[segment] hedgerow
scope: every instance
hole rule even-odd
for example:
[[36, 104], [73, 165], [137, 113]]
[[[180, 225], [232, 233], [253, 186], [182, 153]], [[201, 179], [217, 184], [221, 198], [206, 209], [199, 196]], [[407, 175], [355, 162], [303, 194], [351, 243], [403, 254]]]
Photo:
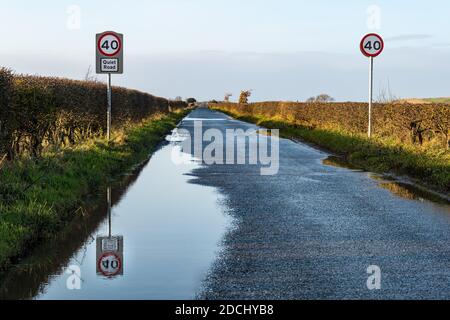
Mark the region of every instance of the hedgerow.
[[[368, 118], [368, 109], [366, 103], [305, 103], [283, 102], [261, 102], [263, 103], [240, 104], [226, 103], [217, 105], [213, 107], [242, 115], [274, 118], [294, 124], [313, 129], [317, 128], [339, 130], [353, 134], [362, 134], [367, 132]], [[382, 138], [392, 139], [408, 145], [421, 145], [427, 142], [432, 142], [439, 148], [448, 149], [450, 142], [449, 138], [450, 128], [450, 105], [444, 104], [429, 104], [415, 105], [403, 104], [375, 104], [373, 110], [373, 126], [375, 135]]]
[[[107, 101], [106, 84], [100, 82], [71, 80], [58, 78], [21, 75], [13, 75], [10, 70], [0, 68], [0, 160], [5, 154], [10, 160], [22, 155], [40, 156], [45, 147], [53, 146], [70, 145], [96, 135], [102, 135], [106, 130], [106, 105]], [[171, 101], [135, 90], [118, 87], [114, 87], [112, 95], [113, 102], [112, 123], [113, 129], [131, 123], [138, 122], [156, 113], [166, 113], [172, 110], [187, 107], [184, 102]]]

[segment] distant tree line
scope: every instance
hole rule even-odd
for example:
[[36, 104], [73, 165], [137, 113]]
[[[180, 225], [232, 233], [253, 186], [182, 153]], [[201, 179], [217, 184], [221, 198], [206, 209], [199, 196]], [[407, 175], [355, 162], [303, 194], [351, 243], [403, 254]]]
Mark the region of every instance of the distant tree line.
[[335, 100], [334, 98], [327, 94], [321, 94], [314, 97], [311, 97], [305, 101], [308, 103], [321, 103], [334, 102]]

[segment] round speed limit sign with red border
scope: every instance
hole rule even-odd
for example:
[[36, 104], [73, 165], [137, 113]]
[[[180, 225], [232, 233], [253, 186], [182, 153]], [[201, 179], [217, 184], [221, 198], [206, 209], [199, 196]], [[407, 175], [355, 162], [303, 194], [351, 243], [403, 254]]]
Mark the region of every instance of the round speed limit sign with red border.
[[360, 46], [361, 52], [367, 57], [376, 57], [382, 53], [384, 48], [384, 42], [381, 36], [377, 34], [373, 33], [369, 34], [367, 34], [362, 40]]
[[99, 269], [104, 276], [111, 277], [119, 274], [121, 270], [122, 266], [122, 263], [119, 256], [114, 253], [110, 252], [111, 253], [106, 253], [102, 255], [98, 261], [98, 265]]
[[105, 55], [106, 56], [111, 57], [115, 56], [120, 53], [122, 46], [122, 44], [120, 38], [114, 33], [111, 32], [103, 34], [99, 39], [98, 42], [98, 48], [101, 54]]

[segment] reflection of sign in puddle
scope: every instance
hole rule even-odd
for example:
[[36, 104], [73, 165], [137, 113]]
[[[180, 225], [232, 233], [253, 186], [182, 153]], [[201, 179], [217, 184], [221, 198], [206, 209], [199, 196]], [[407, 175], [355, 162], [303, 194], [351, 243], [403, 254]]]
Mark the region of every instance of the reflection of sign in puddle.
[[123, 275], [123, 237], [119, 236], [115, 237], [97, 237], [97, 260], [97, 274], [101, 276], [112, 277], [120, 275]]
[[118, 251], [119, 249], [119, 238], [117, 237], [113, 237], [109, 238], [110, 237], [106, 238], [98, 239], [96, 240], [101, 240], [101, 245], [102, 251], [107, 252], [113, 251], [111, 252]]
[[98, 275], [110, 278], [120, 275], [123, 275], [123, 236], [112, 236], [111, 192], [111, 188], [107, 188], [107, 193], [108, 216], [109, 236], [98, 236], [96, 240], [96, 271]]

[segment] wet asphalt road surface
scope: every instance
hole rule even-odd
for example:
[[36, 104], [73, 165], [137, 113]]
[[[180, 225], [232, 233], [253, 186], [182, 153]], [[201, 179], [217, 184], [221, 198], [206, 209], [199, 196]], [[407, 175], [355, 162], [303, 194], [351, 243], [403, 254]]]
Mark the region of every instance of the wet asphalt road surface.
[[[205, 165], [193, 171], [191, 183], [215, 187], [225, 196], [225, 203], [229, 213], [234, 219], [234, 225], [228, 232], [223, 240], [223, 250], [211, 270], [197, 298], [204, 299], [450, 299], [450, 210], [448, 206], [422, 201], [404, 199], [378, 186], [378, 182], [364, 172], [329, 166], [321, 164], [328, 154], [303, 144], [280, 139], [280, 172], [273, 176], [261, 176], [259, 165]], [[234, 120], [221, 113], [204, 109], [197, 109], [188, 117], [192, 119], [203, 119], [203, 130], [214, 128], [224, 133], [226, 129], [243, 129], [256, 128], [254, 125]], [[367, 288], [368, 268], [371, 264], [381, 268], [381, 290], [371, 290]], [[188, 119], [183, 121], [180, 128], [193, 132], [193, 121]]]

